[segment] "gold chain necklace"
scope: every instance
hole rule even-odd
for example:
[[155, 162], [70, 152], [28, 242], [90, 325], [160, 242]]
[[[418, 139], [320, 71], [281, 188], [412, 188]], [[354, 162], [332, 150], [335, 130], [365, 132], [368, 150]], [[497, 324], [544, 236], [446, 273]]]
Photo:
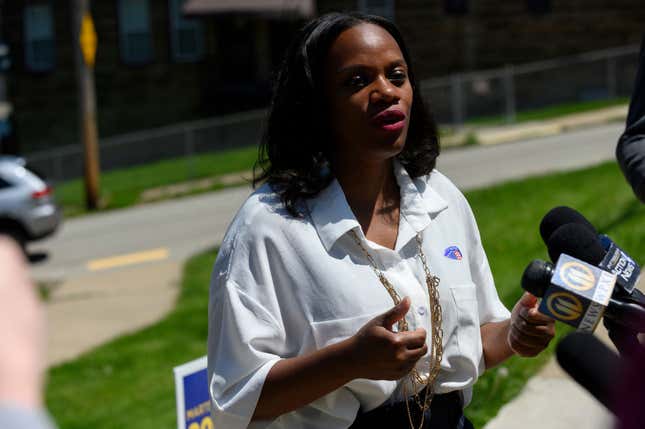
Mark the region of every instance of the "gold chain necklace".
[[[416, 238], [418, 254], [423, 266], [429, 298], [429, 306], [431, 314], [432, 335], [431, 356], [427, 377], [422, 377], [414, 367], [411, 371], [409, 377], [412, 388], [414, 400], [421, 412], [421, 418], [419, 429], [423, 427], [426, 412], [429, 408], [434, 394], [433, 385], [438, 375], [443, 352], [442, 340], [443, 336], [442, 325], [442, 310], [440, 305], [438, 288], [440, 279], [429, 271], [425, 255], [423, 251], [421, 234], [417, 233]], [[351, 234], [357, 244], [364, 253], [372, 269], [396, 305], [401, 301], [400, 295], [378, 267], [374, 259], [364, 246], [356, 232], [352, 229]], [[402, 383], [408, 417], [411, 429], [415, 429], [409, 405], [409, 397], [405, 379]], [[408, 331], [408, 325], [405, 317], [397, 323], [398, 331]], [[418, 397], [418, 387], [424, 383], [426, 387], [423, 400]]]

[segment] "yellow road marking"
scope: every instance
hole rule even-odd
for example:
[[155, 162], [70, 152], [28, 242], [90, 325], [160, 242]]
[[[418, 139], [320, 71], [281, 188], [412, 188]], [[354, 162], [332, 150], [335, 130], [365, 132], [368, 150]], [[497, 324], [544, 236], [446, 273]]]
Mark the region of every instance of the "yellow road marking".
[[87, 263], [87, 269], [91, 271], [96, 271], [148, 262], [162, 260], [168, 258], [169, 252], [167, 248], [160, 248], [147, 251], [125, 254], [107, 258], [92, 260]]

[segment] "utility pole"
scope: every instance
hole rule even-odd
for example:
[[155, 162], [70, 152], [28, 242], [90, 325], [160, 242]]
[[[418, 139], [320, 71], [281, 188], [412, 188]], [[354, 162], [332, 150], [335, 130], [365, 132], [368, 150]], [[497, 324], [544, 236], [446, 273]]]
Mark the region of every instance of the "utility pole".
[[72, 0], [73, 43], [75, 47], [75, 58], [78, 86], [80, 134], [84, 147], [84, 172], [86, 195], [86, 205], [89, 210], [97, 209], [99, 205], [99, 178], [100, 172], [98, 146], [97, 116], [94, 74], [94, 67], [97, 39], [90, 11], [90, 0]]

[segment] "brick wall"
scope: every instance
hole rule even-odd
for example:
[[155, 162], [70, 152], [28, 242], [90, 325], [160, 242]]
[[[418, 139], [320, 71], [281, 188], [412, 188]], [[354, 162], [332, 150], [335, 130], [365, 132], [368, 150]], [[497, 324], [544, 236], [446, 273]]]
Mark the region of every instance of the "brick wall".
[[[116, 1], [94, 1], [92, 10], [99, 39], [96, 62], [95, 76], [99, 114], [99, 134], [104, 136], [192, 118], [199, 114], [201, 81], [205, 78], [202, 64], [173, 63], [170, 58], [168, 26], [169, 22], [167, 2], [151, 1], [151, 25], [154, 43], [154, 59], [150, 64], [143, 66], [127, 66], [120, 60]], [[11, 47], [14, 66], [9, 74], [9, 91], [15, 112], [14, 119], [22, 151], [33, 151], [73, 143], [77, 140], [78, 118], [77, 92], [72, 44], [72, 18], [68, 2], [58, 2], [53, 6], [56, 44], [56, 66], [51, 72], [33, 73], [25, 67], [23, 40], [23, 1], [6, 2], [3, 19], [4, 36]]]
[[[527, 1], [471, 0], [469, 13], [463, 16], [446, 15], [443, 1], [413, 0], [396, 0], [395, 20], [408, 43], [416, 65], [418, 75], [422, 78], [445, 75], [458, 71], [497, 67], [505, 64], [527, 62], [630, 44], [638, 44], [645, 29], [645, 7], [642, 0], [551, 0], [551, 11], [541, 15], [528, 13]], [[338, 10], [354, 10], [357, 6], [357, 0], [317, 0], [320, 13]]]

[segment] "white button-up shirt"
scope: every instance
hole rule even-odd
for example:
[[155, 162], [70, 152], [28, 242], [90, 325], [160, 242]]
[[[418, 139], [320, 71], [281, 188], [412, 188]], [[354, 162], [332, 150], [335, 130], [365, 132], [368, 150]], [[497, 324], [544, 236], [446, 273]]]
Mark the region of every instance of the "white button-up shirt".
[[[266, 184], [252, 194], [239, 211], [228, 230], [215, 264], [210, 291], [209, 316], [208, 364], [213, 420], [217, 428], [283, 428], [332, 429], [349, 427], [360, 409], [366, 411], [400, 395], [400, 381], [357, 379], [306, 406], [270, 421], [250, 421], [269, 370], [278, 360], [307, 353], [352, 336], [369, 320], [393, 307], [392, 299], [373, 271], [363, 252], [349, 233], [354, 231], [401, 297], [410, 296], [411, 308], [406, 317], [410, 331], [422, 326], [429, 334], [427, 340], [430, 348], [431, 334], [429, 300], [423, 267], [418, 255], [416, 235], [421, 233], [424, 251], [430, 271], [440, 278], [439, 292], [443, 316], [443, 357], [434, 392], [441, 394], [460, 389], [465, 403], [469, 402], [473, 384], [485, 368], [480, 331], [482, 324], [508, 319], [510, 315], [499, 299], [471, 209], [461, 192], [436, 169], [426, 176], [412, 179], [396, 160], [394, 168], [401, 195], [399, 231], [394, 251], [367, 240], [336, 179], [314, 198], [307, 200], [304, 219], [296, 219], [287, 214], [277, 195]], [[417, 370], [427, 375], [429, 358], [429, 353], [418, 361]]]

